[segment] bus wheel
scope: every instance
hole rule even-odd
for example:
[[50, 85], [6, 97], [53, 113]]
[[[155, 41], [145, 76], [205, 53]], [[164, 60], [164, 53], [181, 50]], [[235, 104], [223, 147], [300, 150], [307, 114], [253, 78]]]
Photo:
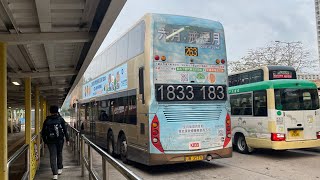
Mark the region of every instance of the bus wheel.
[[113, 156], [115, 155], [114, 150], [114, 142], [113, 133], [110, 131], [107, 136], [107, 153]]
[[237, 138], [236, 145], [238, 152], [242, 153], [243, 154], [247, 154], [249, 153], [249, 149], [246, 143], [245, 138], [243, 135], [239, 135]]
[[122, 135], [120, 138], [120, 156], [123, 163], [128, 164], [129, 164], [129, 160], [127, 158], [127, 152], [128, 154], [127, 149], [127, 143], [125, 135]]

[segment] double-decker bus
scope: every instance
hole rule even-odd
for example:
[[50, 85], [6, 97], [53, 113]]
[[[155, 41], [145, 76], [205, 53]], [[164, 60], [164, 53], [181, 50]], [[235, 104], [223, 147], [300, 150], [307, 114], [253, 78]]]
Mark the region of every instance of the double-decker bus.
[[227, 93], [227, 65], [225, 39], [223, 27], [219, 22], [191, 17], [155, 14], [148, 14], [119, 39], [100, 54], [95, 57], [77, 86], [69, 96], [71, 103], [78, 102], [74, 107], [78, 107], [78, 113], [71, 114], [78, 114], [82, 130], [86, 136], [99, 145], [105, 148], [109, 154], [118, 154], [125, 163], [129, 160], [148, 165], [170, 164], [175, 163], [206, 160], [231, 157], [232, 153], [231, 132], [231, 122], [228, 110], [230, 109]]
[[235, 73], [231, 73], [229, 76], [229, 87], [241, 85], [246, 84], [263, 81], [269, 80], [284, 79], [297, 79], [296, 71], [293, 67], [285, 66], [262, 66], [256, 68], [243, 71]]
[[256, 148], [264, 148], [278, 150], [319, 147], [320, 145], [320, 116], [318, 91], [316, 84], [310, 81], [291, 79], [285, 80], [270, 80], [229, 87], [232, 119], [232, 130], [233, 144], [240, 153], [250, 153]]

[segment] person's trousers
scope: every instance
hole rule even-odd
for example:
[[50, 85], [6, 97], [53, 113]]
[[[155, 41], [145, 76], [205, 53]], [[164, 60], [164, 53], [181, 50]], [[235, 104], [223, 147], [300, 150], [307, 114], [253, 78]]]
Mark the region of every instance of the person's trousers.
[[63, 163], [62, 165], [63, 160], [62, 156], [62, 152], [64, 141], [65, 140], [61, 140], [57, 143], [53, 144], [47, 144], [49, 150], [50, 156], [50, 163], [53, 174], [53, 175], [57, 175], [58, 173], [58, 169], [63, 169]]

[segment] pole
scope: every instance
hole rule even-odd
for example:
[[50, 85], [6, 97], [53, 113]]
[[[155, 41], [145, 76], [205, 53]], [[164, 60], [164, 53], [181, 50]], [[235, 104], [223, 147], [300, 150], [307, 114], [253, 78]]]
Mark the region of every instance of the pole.
[[44, 100], [44, 121], [46, 118], [48, 113], [47, 100]]
[[[25, 80], [25, 144], [29, 144], [29, 147], [31, 147], [31, 111], [31, 77], [26, 77]], [[28, 164], [29, 170], [30, 168], [29, 179], [32, 179], [33, 170], [30, 166], [32, 165]], [[28, 154], [29, 159], [31, 160], [31, 149]]]
[[[45, 118], [44, 109], [44, 99], [41, 95], [40, 99], [40, 103], [41, 115], [40, 121], [41, 123], [40, 128], [42, 131], [43, 123]], [[44, 156], [44, 149], [45, 147], [44, 142], [41, 150], [41, 156]]]
[[13, 133], [13, 116], [12, 109], [10, 109], [9, 113], [10, 111], [10, 133]]
[[7, 47], [5, 43], [0, 42], [0, 125], [1, 129], [0, 134], [0, 179], [5, 180], [9, 179], [8, 178], [7, 157], [7, 59], [6, 55], [7, 51]]
[[40, 149], [40, 126], [39, 109], [39, 88], [40, 87], [36, 86], [35, 93], [35, 129], [36, 127], [35, 132], [37, 136], [37, 152], [35, 153], [38, 153], [38, 162], [37, 167], [40, 163], [40, 159], [39, 157]]

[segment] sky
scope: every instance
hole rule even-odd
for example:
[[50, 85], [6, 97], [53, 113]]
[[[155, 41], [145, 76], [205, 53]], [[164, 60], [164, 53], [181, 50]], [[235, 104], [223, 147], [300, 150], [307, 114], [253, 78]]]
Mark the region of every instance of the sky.
[[314, 0], [222, 0], [132, 0], [127, 0], [125, 5], [109, 33], [105, 39], [97, 53], [99, 53], [128, 30], [132, 26], [146, 13], [157, 13], [182, 15], [208, 19], [221, 22], [224, 27], [226, 39], [227, 51], [228, 60], [237, 60], [246, 55], [249, 49], [253, 49], [265, 46], [271, 42], [275, 41], [292, 42], [301, 41], [308, 50], [316, 57], [318, 57], [315, 13]]

